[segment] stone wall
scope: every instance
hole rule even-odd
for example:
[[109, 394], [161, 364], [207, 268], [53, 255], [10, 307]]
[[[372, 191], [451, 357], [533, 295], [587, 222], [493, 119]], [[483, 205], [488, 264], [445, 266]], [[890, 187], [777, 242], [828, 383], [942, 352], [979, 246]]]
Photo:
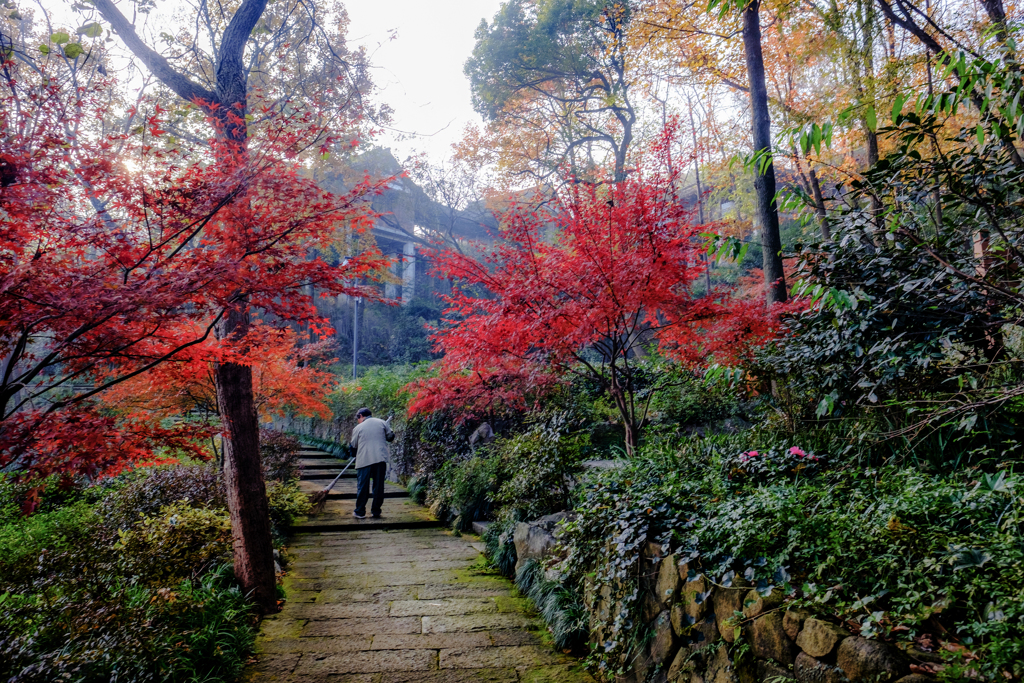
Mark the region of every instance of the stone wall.
[[[903, 651], [889, 644], [853, 635], [838, 624], [786, 606], [780, 589], [764, 597], [740, 579], [731, 587], [712, 584], [699, 569], [677, 561], [676, 556], [661, 557], [660, 545], [649, 543], [641, 564], [644, 578], [643, 617], [653, 637], [635, 660], [629, 675], [616, 679], [616, 683], [742, 683], [795, 681], [821, 683], [861, 682], [884, 683], [925, 683], [933, 678], [911, 672], [911, 663], [928, 661], [927, 653]], [[592, 596], [587, 600], [596, 615], [605, 612], [612, 606], [603, 604], [602, 596]], [[592, 640], [596, 643], [600, 634], [592, 631]]]

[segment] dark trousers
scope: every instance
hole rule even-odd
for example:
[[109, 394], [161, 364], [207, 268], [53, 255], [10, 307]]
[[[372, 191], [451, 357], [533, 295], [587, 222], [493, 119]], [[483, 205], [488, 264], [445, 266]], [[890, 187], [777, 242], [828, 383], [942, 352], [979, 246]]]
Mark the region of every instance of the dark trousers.
[[369, 480], [373, 479], [373, 499], [371, 507], [372, 516], [377, 516], [381, 515], [381, 509], [384, 493], [384, 486], [387, 467], [387, 462], [379, 462], [356, 470], [357, 476], [357, 495], [355, 513], [361, 515], [365, 515], [365, 507], [370, 493]]

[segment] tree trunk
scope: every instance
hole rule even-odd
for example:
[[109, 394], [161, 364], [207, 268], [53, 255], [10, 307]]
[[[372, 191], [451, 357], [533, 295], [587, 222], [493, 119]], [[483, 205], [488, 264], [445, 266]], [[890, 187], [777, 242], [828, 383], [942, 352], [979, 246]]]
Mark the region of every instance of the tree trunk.
[[809, 178], [815, 207], [815, 211], [822, 237], [825, 241], [830, 241], [831, 237], [830, 230], [827, 219], [827, 213], [819, 181], [814, 168], [809, 165]]
[[[252, 596], [262, 613], [277, 612], [276, 584], [268, 505], [260, 461], [258, 424], [253, 393], [251, 366], [225, 362], [215, 367], [215, 380], [224, 436], [222, 451], [228, 507], [232, 525], [234, 569], [244, 591]], [[216, 130], [217, 137], [225, 146], [218, 161], [227, 177], [245, 161], [247, 146], [247, 69], [243, 60], [246, 43], [269, 0], [243, 0], [223, 32], [217, 55], [215, 90], [211, 91], [173, 68], [168, 60], [148, 47], [136, 33], [134, 27], [110, 0], [93, 0], [95, 6], [130, 50], [146, 65], [150, 72], [185, 101], [199, 104]], [[219, 338], [239, 340], [248, 332], [249, 322], [244, 293], [240, 294], [218, 326]]]
[[[234, 563], [234, 571], [245, 592], [250, 594], [263, 613], [278, 611], [269, 511], [259, 452], [259, 432], [253, 394], [251, 367], [234, 363], [217, 364], [215, 375], [217, 392], [225, 438], [222, 443], [225, 481], [232, 531]], [[242, 337], [248, 332], [249, 321], [243, 302], [226, 315], [221, 326], [221, 338]]]
[[[759, 0], [753, 0], [743, 12], [743, 41], [749, 80], [754, 152], [758, 160], [754, 184], [757, 201], [757, 210], [761, 225], [764, 272], [768, 305], [787, 301], [787, 292], [782, 264], [778, 209], [775, 201], [776, 185], [774, 166], [771, 160], [771, 134], [759, 15]], [[768, 163], [762, 163], [766, 154]]]

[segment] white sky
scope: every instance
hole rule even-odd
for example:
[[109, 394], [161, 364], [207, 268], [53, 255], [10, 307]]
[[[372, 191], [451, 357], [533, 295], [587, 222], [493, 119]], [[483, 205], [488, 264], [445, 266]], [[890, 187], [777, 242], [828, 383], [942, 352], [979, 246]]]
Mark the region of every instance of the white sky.
[[[399, 161], [416, 152], [426, 152], [432, 161], [439, 162], [450, 153], [450, 145], [459, 139], [465, 126], [470, 123], [480, 123], [480, 118], [472, 109], [468, 82], [463, 73], [463, 67], [475, 44], [474, 33], [482, 18], [491, 21], [502, 0], [343, 0], [350, 15], [349, 45], [365, 45], [371, 56], [374, 78], [379, 90], [378, 99], [395, 109], [391, 128], [376, 139], [377, 144], [391, 147]], [[82, 21], [70, 11], [70, 0], [36, 0], [50, 13], [56, 23], [75, 28]], [[143, 32], [152, 46], [152, 31], [162, 28], [154, 18], [174, 7], [173, 2], [160, 2]], [[122, 11], [129, 12], [130, 6], [122, 1]]]
[[[479, 123], [480, 119], [471, 106], [469, 84], [463, 73], [463, 67], [474, 46], [474, 32], [482, 19], [491, 20], [501, 5], [500, 0], [345, 0], [351, 20], [349, 35], [350, 44], [365, 44], [375, 67], [374, 78], [380, 90], [378, 98], [394, 109], [393, 131], [388, 131], [376, 141], [379, 145], [391, 147], [400, 161], [415, 151], [424, 151], [436, 163], [449, 154], [451, 144], [460, 138], [463, 128], [469, 123]], [[388, 40], [391, 30], [398, 32], [396, 40]]]

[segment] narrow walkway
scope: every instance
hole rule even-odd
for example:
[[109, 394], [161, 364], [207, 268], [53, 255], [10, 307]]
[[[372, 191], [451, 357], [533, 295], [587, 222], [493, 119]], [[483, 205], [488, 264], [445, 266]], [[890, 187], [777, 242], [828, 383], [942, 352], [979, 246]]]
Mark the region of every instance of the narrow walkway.
[[[289, 550], [293, 558], [285, 582], [288, 599], [282, 612], [264, 620], [257, 646], [260, 661], [247, 672], [251, 682], [366, 683], [461, 683], [470, 681], [552, 683], [593, 683], [572, 658], [553, 652], [541, 621], [530, 613], [528, 601], [513, 596], [510, 583], [486, 567], [479, 544], [441, 529], [422, 506], [413, 504], [399, 487], [388, 488], [398, 496], [385, 501], [382, 520], [357, 520], [352, 517], [351, 483], [331, 498], [326, 513], [301, 524]], [[327, 454], [308, 453], [303, 487], [314, 491], [325, 485], [321, 472], [338, 473], [337, 461], [320, 460]]]

